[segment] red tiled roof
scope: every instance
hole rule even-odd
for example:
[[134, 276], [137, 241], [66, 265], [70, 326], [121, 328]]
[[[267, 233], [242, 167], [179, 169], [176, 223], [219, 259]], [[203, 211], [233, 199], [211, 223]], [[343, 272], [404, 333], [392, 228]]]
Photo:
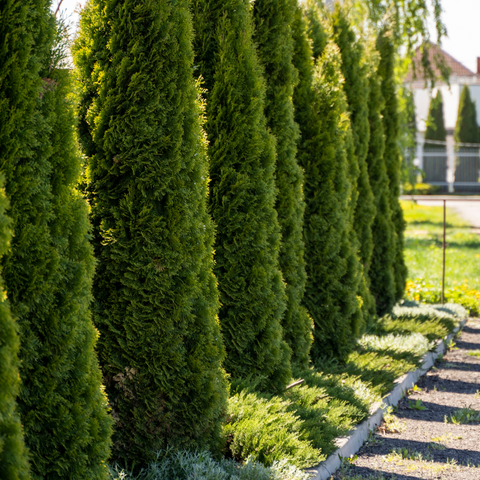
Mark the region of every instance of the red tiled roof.
[[[441, 73], [435, 62], [435, 58], [439, 59], [445, 63], [450, 69], [450, 75], [463, 76], [472, 76], [476, 74], [471, 71], [447, 53], [441, 49], [438, 45], [430, 44], [429, 53], [429, 58], [436, 78], [441, 79]], [[411, 65], [405, 80], [407, 81], [418, 80], [423, 80], [426, 76], [423, 69], [421, 61], [422, 54], [420, 48], [417, 48], [413, 58], [412, 63], [415, 63], [416, 72], [416, 78], [413, 77], [413, 66]]]

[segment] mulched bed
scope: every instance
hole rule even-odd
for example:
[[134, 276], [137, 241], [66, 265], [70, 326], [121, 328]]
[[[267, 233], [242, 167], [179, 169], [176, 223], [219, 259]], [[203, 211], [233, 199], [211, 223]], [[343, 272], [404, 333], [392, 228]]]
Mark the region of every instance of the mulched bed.
[[[480, 319], [469, 319], [455, 345], [417, 384], [420, 390], [413, 391], [400, 402], [395, 415], [406, 428], [400, 433], [384, 434], [380, 428], [362, 448], [358, 453], [358, 457], [347, 463], [332, 479], [375, 479], [418, 480], [422, 479], [453, 480], [480, 480], [480, 423], [464, 424], [445, 423], [445, 416], [449, 417], [457, 410], [468, 406], [480, 412], [480, 357], [467, 355], [476, 350], [480, 355]], [[411, 407], [415, 404], [420, 400], [419, 406], [428, 408], [425, 410], [418, 410]]]

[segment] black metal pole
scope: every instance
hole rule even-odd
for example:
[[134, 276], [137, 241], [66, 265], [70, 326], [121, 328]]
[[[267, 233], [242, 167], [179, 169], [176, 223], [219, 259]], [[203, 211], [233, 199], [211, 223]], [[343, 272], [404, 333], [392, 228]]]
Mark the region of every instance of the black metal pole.
[[446, 254], [446, 201], [444, 198], [443, 203], [443, 260], [442, 281], [442, 295], [441, 300], [442, 306], [445, 302], [445, 276]]

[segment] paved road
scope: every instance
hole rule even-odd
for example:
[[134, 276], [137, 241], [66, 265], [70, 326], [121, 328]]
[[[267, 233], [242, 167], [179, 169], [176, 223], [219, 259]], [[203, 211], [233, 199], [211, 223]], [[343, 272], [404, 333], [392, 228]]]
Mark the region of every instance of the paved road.
[[[480, 196], [455, 196], [402, 196], [402, 200], [410, 200], [415, 199], [419, 205], [432, 206], [443, 206], [443, 198], [447, 199], [447, 207], [453, 210], [460, 215], [463, 219], [467, 221], [476, 229], [480, 229]], [[465, 201], [468, 199], [474, 199], [478, 201]]]

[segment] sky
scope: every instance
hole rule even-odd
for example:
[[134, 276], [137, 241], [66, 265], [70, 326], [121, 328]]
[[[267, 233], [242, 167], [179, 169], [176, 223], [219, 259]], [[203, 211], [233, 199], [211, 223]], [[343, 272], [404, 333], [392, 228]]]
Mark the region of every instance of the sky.
[[[477, 72], [477, 57], [480, 57], [480, 0], [442, 0], [443, 16], [443, 20], [447, 28], [448, 38], [442, 39], [442, 48], [472, 71]], [[73, 15], [76, 4], [84, 5], [86, 0], [63, 0], [61, 10]], [[53, 0], [54, 9], [60, 0]], [[74, 14], [71, 19], [76, 22], [76, 17]]]

